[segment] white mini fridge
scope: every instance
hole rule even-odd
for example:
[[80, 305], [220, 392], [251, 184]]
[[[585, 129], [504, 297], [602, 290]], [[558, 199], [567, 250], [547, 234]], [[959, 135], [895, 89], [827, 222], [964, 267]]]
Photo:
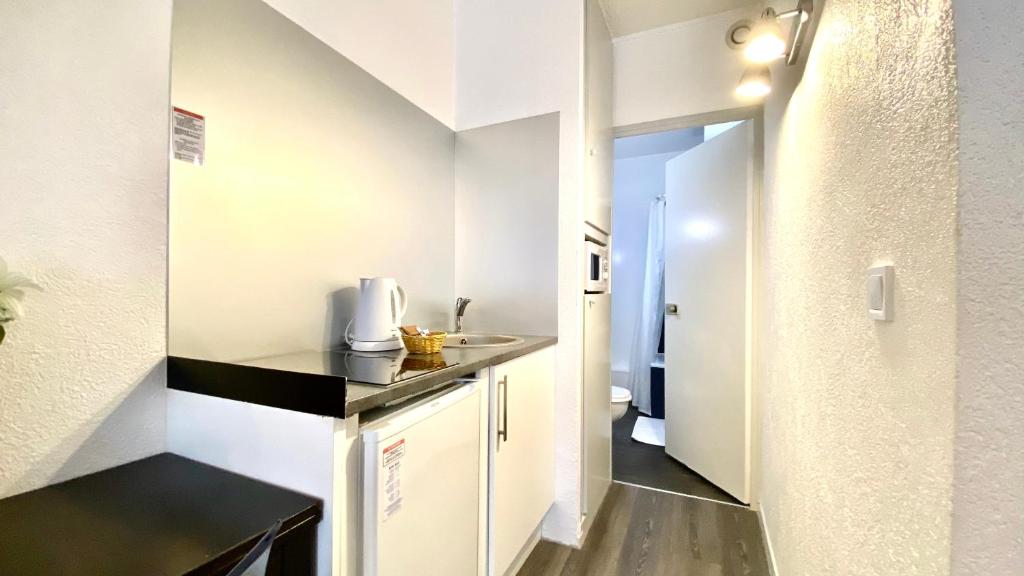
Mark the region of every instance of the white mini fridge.
[[408, 408], [399, 408], [366, 425], [362, 432], [363, 448], [363, 575], [368, 576], [390, 576], [423, 575], [468, 576], [478, 574], [481, 566], [481, 501], [483, 497], [481, 437], [482, 415], [480, 382], [471, 381], [418, 401], [410, 401]]

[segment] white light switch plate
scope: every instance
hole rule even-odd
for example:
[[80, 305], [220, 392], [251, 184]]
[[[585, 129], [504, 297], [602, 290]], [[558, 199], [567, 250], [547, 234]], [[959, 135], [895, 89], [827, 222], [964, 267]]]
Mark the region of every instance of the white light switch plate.
[[893, 321], [893, 300], [894, 268], [891, 264], [869, 268], [868, 273], [867, 285], [868, 299], [868, 314], [870, 318], [881, 321]]

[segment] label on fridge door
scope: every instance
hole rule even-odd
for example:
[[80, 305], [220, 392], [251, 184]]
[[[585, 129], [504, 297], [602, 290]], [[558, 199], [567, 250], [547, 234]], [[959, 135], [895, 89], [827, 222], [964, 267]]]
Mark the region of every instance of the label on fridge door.
[[400, 510], [402, 502], [401, 489], [401, 465], [405, 452], [405, 439], [401, 439], [384, 448], [381, 461], [384, 486], [382, 503], [384, 508], [381, 521], [386, 521]]
[[205, 120], [203, 116], [177, 107], [173, 107], [172, 122], [172, 142], [174, 158], [191, 163], [197, 166], [202, 166], [204, 162], [205, 134]]

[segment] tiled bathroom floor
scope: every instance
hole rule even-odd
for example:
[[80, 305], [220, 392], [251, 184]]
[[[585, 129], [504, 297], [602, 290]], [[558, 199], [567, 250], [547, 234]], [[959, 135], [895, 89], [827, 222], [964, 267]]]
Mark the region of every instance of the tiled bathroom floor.
[[738, 501], [696, 473], [667, 455], [662, 447], [645, 444], [632, 440], [631, 436], [634, 424], [640, 414], [636, 408], [631, 407], [625, 416], [613, 424], [613, 452], [612, 456], [613, 480], [671, 492], [700, 497], [738, 505]]

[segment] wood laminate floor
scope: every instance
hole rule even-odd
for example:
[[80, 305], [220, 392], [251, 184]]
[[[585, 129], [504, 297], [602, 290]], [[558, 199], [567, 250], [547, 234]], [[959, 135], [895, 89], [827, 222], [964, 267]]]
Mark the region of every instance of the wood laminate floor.
[[760, 528], [756, 513], [746, 508], [620, 484], [613, 483], [582, 548], [576, 549], [545, 541], [539, 542], [520, 571], [521, 576], [585, 575], [590, 576], [635, 575], [726, 576], [770, 576]]
[[663, 447], [650, 445], [635, 441], [631, 437], [634, 425], [640, 413], [635, 407], [630, 407], [626, 415], [613, 424], [613, 452], [612, 456], [613, 480], [638, 485], [735, 504], [741, 503], [693, 471], [666, 454]]

